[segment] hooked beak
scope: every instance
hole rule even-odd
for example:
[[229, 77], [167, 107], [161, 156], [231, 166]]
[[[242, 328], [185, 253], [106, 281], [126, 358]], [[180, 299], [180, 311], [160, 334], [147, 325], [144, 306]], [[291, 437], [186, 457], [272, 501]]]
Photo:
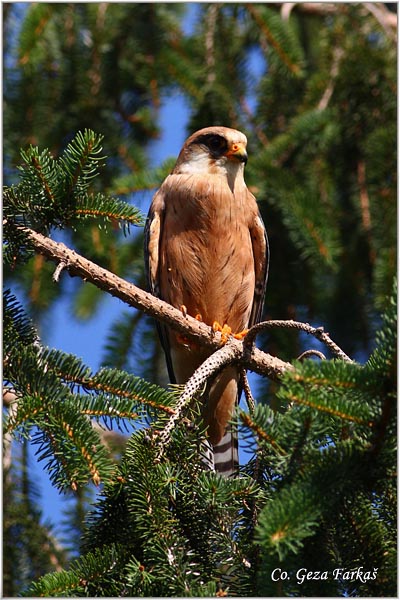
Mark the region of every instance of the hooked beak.
[[245, 145], [243, 143], [237, 142], [239, 143], [234, 143], [225, 154], [226, 157], [230, 159], [234, 159], [244, 163], [245, 165], [247, 162], [248, 156], [247, 154]]

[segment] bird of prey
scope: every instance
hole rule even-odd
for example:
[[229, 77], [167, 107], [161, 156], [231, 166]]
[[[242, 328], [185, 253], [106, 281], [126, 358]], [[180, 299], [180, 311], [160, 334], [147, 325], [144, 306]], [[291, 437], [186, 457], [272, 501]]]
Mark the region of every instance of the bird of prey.
[[[172, 171], [164, 181], [152, 200], [145, 228], [145, 254], [147, 278], [150, 291], [156, 296], [210, 325], [228, 325], [233, 332], [241, 332], [260, 320], [264, 299], [269, 257], [267, 236], [254, 196], [247, 188], [244, 179], [244, 167], [247, 161], [247, 137], [239, 131], [221, 126], [213, 126], [196, 131], [185, 142]], [[204, 394], [202, 413], [209, 441], [213, 449], [215, 470], [226, 476], [234, 474], [238, 463], [237, 438], [229, 422], [239, 398], [240, 379], [238, 369], [232, 366], [225, 369], [211, 382]], [[171, 383], [184, 383], [210, 354], [209, 350], [190, 343], [168, 327], [157, 324], [166, 359]]]

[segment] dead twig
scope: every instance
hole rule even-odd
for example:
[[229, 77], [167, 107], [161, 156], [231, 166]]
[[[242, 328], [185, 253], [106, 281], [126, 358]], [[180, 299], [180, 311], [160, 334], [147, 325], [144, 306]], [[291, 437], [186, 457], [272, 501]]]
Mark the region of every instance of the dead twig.
[[329, 348], [335, 356], [347, 362], [353, 362], [351, 358], [332, 340], [327, 332], [325, 332], [323, 327], [315, 328], [308, 324], [291, 320], [272, 320], [259, 323], [252, 327], [247, 334], [244, 340], [244, 345], [250, 350], [254, 344], [256, 336], [262, 331], [273, 328], [281, 328], [301, 330], [315, 337]]

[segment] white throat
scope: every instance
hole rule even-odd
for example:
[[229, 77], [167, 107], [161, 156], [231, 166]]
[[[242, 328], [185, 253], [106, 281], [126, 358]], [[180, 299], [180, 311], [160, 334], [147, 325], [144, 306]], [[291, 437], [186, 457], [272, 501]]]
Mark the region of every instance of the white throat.
[[225, 177], [232, 192], [234, 192], [236, 186], [239, 184], [240, 187], [245, 185], [243, 176], [244, 170], [244, 164], [238, 161], [228, 159], [226, 156], [216, 160], [211, 160], [209, 156], [205, 153], [196, 153], [191, 156], [189, 161], [181, 163], [178, 171], [183, 174], [201, 175], [209, 177], [212, 176], [219, 176]]

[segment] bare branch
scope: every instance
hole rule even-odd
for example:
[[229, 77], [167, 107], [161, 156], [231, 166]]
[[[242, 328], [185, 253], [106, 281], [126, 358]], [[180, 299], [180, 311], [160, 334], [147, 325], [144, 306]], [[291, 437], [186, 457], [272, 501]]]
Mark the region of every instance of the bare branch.
[[[214, 351], [220, 349], [222, 344], [221, 333], [213, 331], [211, 327], [187, 315], [183, 316], [181, 311], [110, 272], [85, 258], [63, 244], [55, 241], [31, 229], [21, 226], [15, 228], [27, 235], [31, 244], [38, 252], [52, 261], [58, 263], [63, 262], [67, 271], [73, 276], [78, 276], [113, 296], [118, 298], [130, 306], [138, 309], [162, 322], [191, 340]], [[229, 341], [237, 354], [241, 356], [240, 363], [242, 367], [266, 376], [272, 379], [279, 379], [286, 370], [291, 369], [291, 365], [256, 348], [243, 345], [243, 341], [233, 339]]]
[[243, 389], [245, 396], [246, 401], [250, 414], [254, 414], [255, 408], [255, 400], [252, 394], [248, 379], [246, 369], [241, 369], [240, 371], [241, 385]]
[[382, 27], [387, 35], [394, 41], [396, 41], [397, 37], [396, 33], [397, 29], [397, 14], [390, 12], [384, 4], [379, 2], [366, 2], [363, 6], [372, 14]]
[[317, 350], [313, 349], [312, 349], [304, 351], [300, 356], [296, 357], [298, 361], [301, 361], [312, 356], [316, 356], [322, 360], [326, 360], [326, 359], [325, 355], [321, 352]]
[[[343, 4], [339, 3], [321, 2], [301, 2], [297, 3], [281, 3], [281, 11], [282, 19], [287, 21], [293, 9], [303, 13], [312, 14], [318, 16], [332, 15], [343, 9]], [[393, 38], [393, 31], [397, 31], [397, 14], [392, 12], [381, 2], [366, 2], [363, 5], [375, 18], [380, 24], [388, 35]]]
[[257, 324], [251, 328], [244, 339], [244, 346], [250, 349], [254, 343], [256, 336], [262, 331], [273, 328], [284, 328], [301, 330], [315, 337], [322, 342], [339, 358], [347, 362], [353, 362], [351, 358], [347, 356], [343, 350], [330, 338], [329, 334], [325, 332], [323, 327], [316, 328], [306, 323], [289, 320], [269, 320], [271, 321], [262, 322]]
[[[26, 234], [32, 246], [42, 255], [59, 264], [56, 271], [59, 275], [64, 268], [73, 276], [78, 276], [128, 304], [161, 321], [191, 340], [214, 351], [199, 367], [189, 379], [167, 424], [157, 436], [159, 440], [159, 449], [158, 458], [160, 458], [165, 447], [169, 443], [170, 435], [177, 421], [181, 419], [184, 411], [192, 399], [206, 384], [209, 380], [230, 364], [238, 365], [244, 385], [246, 386], [245, 368], [274, 379], [279, 379], [285, 371], [293, 369], [292, 365], [261, 351], [254, 346], [255, 338], [259, 332], [272, 327], [282, 327], [306, 331], [325, 343], [335, 355], [346, 361], [352, 361], [330, 338], [321, 328], [315, 328], [307, 324], [294, 321], [270, 321], [257, 324], [250, 329], [242, 342], [231, 336], [223, 346], [220, 332], [214, 332], [212, 328], [175, 308], [83, 257], [63, 244], [56, 242], [33, 230], [22, 226], [15, 227]], [[246, 395], [250, 410], [253, 405], [251, 393], [247, 388]]]
[[[288, 21], [293, 10], [306, 14], [325, 17], [323, 16], [332, 15], [343, 10], [344, 3], [318, 2], [285, 2], [281, 4], [277, 3], [278, 8], [280, 4], [280, 13], [283, 21]], [[397, 14], [389, 10], [383, 2], [365, 2], [363, 5], [364, 10], [370, 12], [382, 28], [389, 39], [396, 42], [397, 38]]]
[[160, 458], [165, 447], [169, 443], [170, 435], [177, 421], [181, 419], [184, 410], [192, 400], [196, 393], [203, 389], [209, 379], [217, 374], [230, 364], [239, 359], [240, 354], [240, 350], [235, 342], [234, 338], [230, 338], [224, 346], [212, 354], [209, 358], [205, 360], [189, 379], [183, 391], [175, 408], [175, 413], [170, 418], [168, 422], [159, 435], [160, 447], [158, 457]]
[[340, 62], [344, 55], [343, 49], [339, 47], [335, 47], [333, 51], [333, 57], [331, 69], [330, 74], [330, 78], [327, 86], [318, 104], [318, 109], [322, 111], [326, 109], [333, 93], [334, 89], [335, 82], [339, 73], [339, 66]]
[[283, 21], [288, 21], [291, 13], [296, 4], [295, 2], [284, 2], [281, 7], [281, 17]]
[[60, 261], [56, 268], [54, 273], [53, 276], [53, 281], [58, 284], [60, 276], [62, 272], [66, 267], [66, 263], [62, 261]]
[[288, 20], [293, 9], [312, 14], [321, 15], [330, 14], [335, 13], [337, 9], [335, 3], [323, 2], [304, 3], [292, 2], [285, 2], [281, 4], [281, 15], [283, 20]]

